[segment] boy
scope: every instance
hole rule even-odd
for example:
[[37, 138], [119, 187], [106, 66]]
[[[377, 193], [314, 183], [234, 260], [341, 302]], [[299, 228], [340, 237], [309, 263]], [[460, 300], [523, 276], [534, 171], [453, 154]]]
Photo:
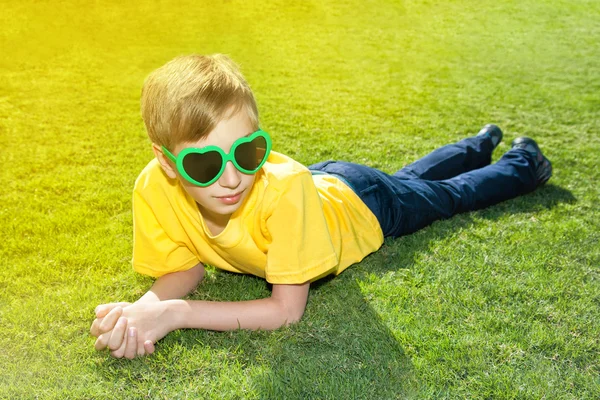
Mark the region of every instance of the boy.
[[[235, 64], [224, 55], [204, 56], [191, 55], [177, 58], [150, 74], [142, 90], [142, 115], [156, 158], [147, 165], [136, 181], [133, 197], [134, 231], [133, 267], [137, 271], [157, 278], [150, 290], [134, 303], [114, 303], [97, 306], [91, 333], [97, 337], [95, 348], [99, 350], [109, 347], [113, 356], [130, 358], [154, 353], [154, 343], [176, 328], [195, 328], [216, 330], [247, 329], [274, 329], [297, 321], [302, 317], [307, 301], [310, 283], [330, 274], [337, 274], [379, 248], [386, 236], [395, 237], [413, 232], [435, 221], [458, 213], [482, 208], [533, 190], [551, 177], [552, 167], [533, 139], [516, 138], [511, 149], [495, 165], [490, 165], [492, 152], [502, 138], [502, 131], [495, 125], [487, 125], [475, 136], [441, 148], [392, 175], [364, 166], [345, 162], [327, 161], [306, 168], [288, 157], [271, 150], [271, 138], [259, 128], [257, 109], [253, 94]], [[204, 276], [204, 263], [232, 272], [253, 274], [264, 278], [273, 285], [271, 298], [239, 302], [218, 302], [179, 300], [193, 290]]]

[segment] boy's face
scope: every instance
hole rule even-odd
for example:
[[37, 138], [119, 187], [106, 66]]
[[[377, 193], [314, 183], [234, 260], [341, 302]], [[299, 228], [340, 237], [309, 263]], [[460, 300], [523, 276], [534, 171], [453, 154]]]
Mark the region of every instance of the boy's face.
[[[245, 174], [238, 170], [232, 163], [228, 162], [223, 173], [216, 182], [206, 187], [196, 186], [185, 179], [177, 171], [173, 163], [169, 163], [170, 170], [164, 169], [170, 177], [176, 177], [190, 196], [196, 201], [205, 221], [224, 228], [231, 215], [241, 206], [251, 190], [255, 178], [255, 174]], [[184, 149], [189, 147], [202, 148], [208, 146], [216, 146], [220, 148], [228, 155], [232, 145], [235, 141], [254, 132], [255, 128], [246, 112], [242, 109], [228, 119], [220, 121], [207, 137], [193, 143], [184, 143], [176, 146], [172, 152], [176, 155]], [[159, 159], [164, 168], [163, 160]]]

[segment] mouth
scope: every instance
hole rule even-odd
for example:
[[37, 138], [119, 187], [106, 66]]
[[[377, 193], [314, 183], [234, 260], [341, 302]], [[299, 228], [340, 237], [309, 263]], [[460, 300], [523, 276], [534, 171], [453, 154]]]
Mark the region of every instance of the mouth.
[[239, 202], [243, 193], [243, 190], [241, 191], [233, 194], [229, 194], [224, 196], [216, 196], [217, 199], [223, 203], [227, 205], [230, 205], [235, 204]]

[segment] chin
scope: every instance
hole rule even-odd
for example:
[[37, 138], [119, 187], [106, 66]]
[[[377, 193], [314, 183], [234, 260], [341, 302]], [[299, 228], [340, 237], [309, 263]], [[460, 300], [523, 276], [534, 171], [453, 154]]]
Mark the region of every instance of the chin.
[[218, 213], [224, 216], [229, 216], [239, 209], [242, 203], [241, 201], [237, 203], [237, 204], [225, 206], [221, 206]]

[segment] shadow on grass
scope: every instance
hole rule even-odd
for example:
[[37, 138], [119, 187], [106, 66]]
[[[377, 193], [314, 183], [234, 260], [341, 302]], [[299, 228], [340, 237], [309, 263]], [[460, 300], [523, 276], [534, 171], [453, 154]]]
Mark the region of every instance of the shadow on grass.
[[262, 374], [253, 376], [253, 383], [263, 398], [281, 399], [362, 398], [368, 399], [405, 398], [415, 391], [416, 384], [411, 363], [401, 347], [388, 328], [363, 297], [356, 281], [348, 277], [331, 280], [315, 289], [311, 297], [311, 305], [307, 310], [304, 322], [288, 329], [284, 336], [266, 346], [257, 342], [244, 350], [249, 362], [268, 359], [268, 367]]
[[[379, 258], [376, 262], [363, 263], [353, 266], [347, 271], [354, 275], [355, 279], [362, 280], [370, 273], [380, 274], [389, 271], [410, 268], [417, 255], [427, 251], [431, 242], [443, 239], [474, 224], [475, 219], [483, 219], [495, 221], [507, 215], [533, 213], [551, 209], [562, 203], [572, 203], [577, 201], [571, 192], [558, 186], [550, 184], [544, 186], [529, 194], [497, 204], [493, 206], [473, 212], [456, 215], [446, 220], [437, 221], [433, 224], [412, 234], [395, 239], [386, 237], [385, 245], [375, 254]], [[328, 279], [325, 279], [310, 287], [312, 291]]]
[[[474, 213], [461, 214], [399, 239], [388, 239], [380, 250], [335, 278], [326, 278], [312, 284], [310, 299], [303, 322], [293, 326], [272, 332], [237, 331], [225, 333], [201, 331], [178, 331], [167, 336], [159, 345], [158, 356], [144, 362], [145, 367], [132, 371], [125, 360], [104, 360], [104, 379], [123, 379], [119, 371], [126, 367], [130, 379], [161, 382], [170, 382], [165, 376], [177, 376], [177, 381], [193, 381], [200, 375], [211, 384], [203, 388], [219, 398], [264, 398], [268, 399], [361, 398], [369, 399], [392, 398], [413, 398], [415, 393], [425, 390], [415, 374], [411, 361], [398, 341], [362, 293], [360, 286], [371, 274], [380, 275], [392, 270], [411, 269], [418, 255], [428, 251], [430, 242], [442, 239], [472, 225], [476, 218], [496, 220], [507, 214], [534, 212], [577, 201], [569, 191], [554, 185], [548, 185], [535, 192]], [[217, 300], [240, 300], [239, 295], [243, 293], [244, 298], [266, 297], [271, 293], [262, 279], [216, 271], [193, 297], [198, 299]], [[169, 396], [173, 394], [163, 387], [154, 391]], [[227, 371], [229, 384], [222, 377], [222, 371]]]
[[[416, 386], [412, 365], [401, 346], [381, 319], [364, 298], [356, 280], [349, 274], [320, 283], [312, 293], [305, 315], [301, 323], [271, 332], [255, 331], [216, 332], [196, 330], [184, 330], [173, 332], [159, 342], [157, 353], [150, 357], [133, 361], [112, 359], [107, 355], [99, 357], [99, 373], [119, 392], [123, 387], [123, 397], [151, 394], [150, 398], [197, 398], [208, 398], [311, 399], [378, 399], [411, 398]], [[240, 294], [248, 285], [254, 297], [267, 297], [270, 292], [262, 279], [217, 271], [215, 282], [209, 283], [212, 300], [230, 300], [229, 295], [215, 296], [219, 289]], [[206, 292], [193, 298], [205, 298]], [[193, 391], [183, 389], [195, 385]], [[257, 291], [263, 291], [262, 296], [257, 296]]]
[[424, 390], [417, 381], [411, 362], [394, 336], [365, 298], [359, 286], [371, 274], [382, 274], [388, 271], [411, 268], [417, 255], [428, 250], [429, 242], [441, 239], [473, 224], [474, 217], [495, 220], [507, 214], [536, 212], [552, 208], [561, 203], [569, 203], [577, 201], [570, 191], [554, 185], [548, 185], [532, 193], [474, 213], [461, 214], [445, 221], [439, 221], [436, 226], [396, 240], [388, 239], [382, 249], [335, 278], [329, 277], [312, 284], [310, 302], [304, 323], [289, 329], [285, 339], [265, 347], [255, 342], [252, 350], [246, 349], [249, 363], [258, 358], [269, 360], [269, 368], [263, 375], [254, 377], [254, 383], [260, 386], [259, 392], [270, 398], [410, 398], [413, 393]]
[[495, 219], [507, 213], [513, 214], [524, 213], [538, 212], [551, 209], [560, 204], [565, 203], [571, 204], [577, 201], [576, 197], [570, 191], [558, 186], [551, 184], [546, 184], [533, 192], [519, 197], [479, 211], [478, 216], [488, 219]]

